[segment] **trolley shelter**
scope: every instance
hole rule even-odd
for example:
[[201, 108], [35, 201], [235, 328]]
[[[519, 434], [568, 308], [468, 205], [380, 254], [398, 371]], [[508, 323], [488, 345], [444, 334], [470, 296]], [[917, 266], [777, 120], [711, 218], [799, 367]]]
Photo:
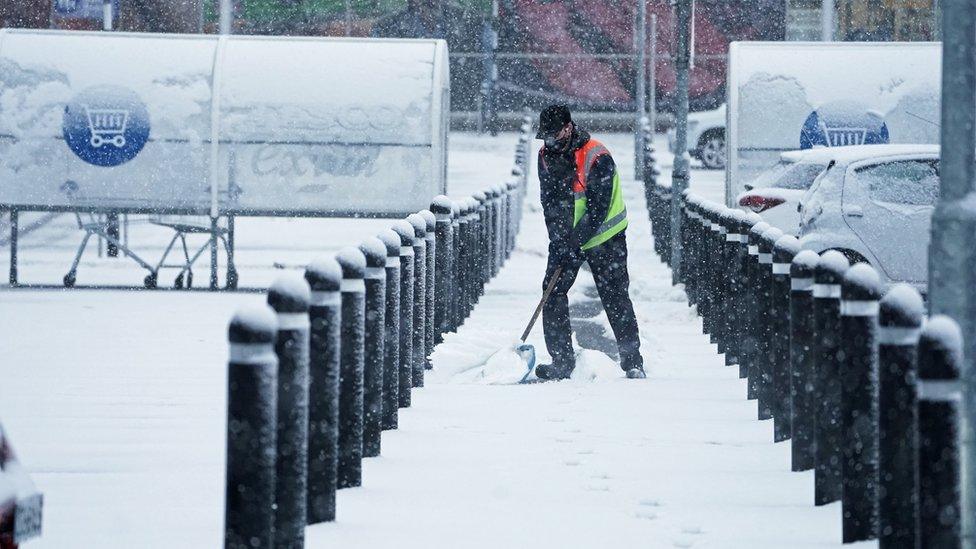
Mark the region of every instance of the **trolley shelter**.
[[816, 146], [837, 146], [878, 143], [938, 143], [940, 134], [941, 44], [936, 42], [890, 43], [868, 42], [732, 42], [729, 50], [727, 127], [726, 202], [729, 207], [750, 180], [778, 161], [781, 152]]
[[[228, 283], [233, 286], [233, 221], [235, 216], [392, 217], [423, 209], [434, 195], [445, 193], [449, 95], [448, 52], [444, 41], [111, 33], [0, 29], [0, 208], [11, 215], [11, 283], [16, 285], [17, 213], [27, 211], [71, 212], [88, 238], [95, 235], [121, 246], [104, 220], [106, 215], [198, 216], [204, 223], [173, 222], [174, 240], [194, 231], [210, 234], [211, 280], [215, 281], [218, 243], [222, 242], [228, 255]], [[149, 271], [145, 285], [155, 285], [156, 266], [126, 249], [126, 254]]]

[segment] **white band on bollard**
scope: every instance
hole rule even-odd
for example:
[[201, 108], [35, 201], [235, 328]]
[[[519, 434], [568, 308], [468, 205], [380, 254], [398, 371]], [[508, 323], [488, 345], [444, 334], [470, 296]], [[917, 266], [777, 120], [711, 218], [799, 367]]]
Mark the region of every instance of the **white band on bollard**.
[[365, 281], [362, 279], [347, 279], [343, 278], [340, 283], [340, 290], [344, 293], [360, 293], [365, 292]]
[[414, 255], [414, 251], [412, 246], [401, 246], [400, 251], [400, 255], [401, 257], [406, 256], [412, 256]]
[[720, 225], [716, 223], [712, 222], [711, 221], [710, 226], [711, 230], [714, 231], [718, 232], [720, 229]]
[[245, 365], [256, 365], [265, 364], [276, 360], [276, 356], [270, 343], [231, 343], [229, 351], [229, 362]]
[[309, 317], [307, 313], [277, 313], [278, 327], [279, 330], [292, 330], [309, 329]]
[[758, 255], [760, 264], [772, 264], [772, 253], [764, 253], [760, 252], [756, 255]]
[[425, 250], [426, 248], [426, 240], [424, 239], [418, 239], [414, 241], [414, 247], [416, 248], [420, 248], [421, 250]]
[[368, 267], [366, 271], [366, 279], [385, 279], [385, 269], [381, 267]]
[[842, 300], [840, 310], [842, 316], [876, 316], [879, 311], [879, 305], [878, 301], [870, 300]]
[[340, 291], [313, 291], [311, 294], [310, 306], [332, 306], [339, 305], [341, 302]]
[[723, 235], [727, 235], [727, 230], [724, 226], [720, 225], [719, 224], [718, 232]]
[[448, 213], [439, 213], [435, 214], [435, 220], [439, 221], [450, 220], [452, 217], [452, 215]]
[[774, 275], [790, 275], [790, 269], [791, 265], [788, 263], [775, 263], [775, 261], [772, 265], [772, 271]]
[[813, 297], [818, 298], [840, 298], [841, 294], [841, 288], [839, 284], [821, 284], [815, 283], [813, 287]]
[[752, 256], [757, 256], [758, 254], [758, 246], [756, 245], [748, 245], [748, 254]]
[[428, 232], [425, 238], [428, 243], [434, 243], [435, 241], [435, 236], [436, 236], [434, 232]]
[[741, 236], [737, 233], [726, 233], [726, 241], [729, 242], [738, 242], [740, 237]]
[[400, 261], [399, 256], [388, 256], [386, 262], [386, 267], [399, 267], [400, 265]]
[[921, 327], [890, 327], [880, 326], [878, 333], [878, 343], [884, 345], [915, 345], [918, 343], [921, 331]]
[[791, 278], [791, 290], [796, 291], [811, 291], [813, 286], [813, 278]]
[[955, 402], [961, 400], [961, 383], [957, 380], [926, 380], [920, 379], [917, 381], [918, 397], [921, 400], [940, 402]]

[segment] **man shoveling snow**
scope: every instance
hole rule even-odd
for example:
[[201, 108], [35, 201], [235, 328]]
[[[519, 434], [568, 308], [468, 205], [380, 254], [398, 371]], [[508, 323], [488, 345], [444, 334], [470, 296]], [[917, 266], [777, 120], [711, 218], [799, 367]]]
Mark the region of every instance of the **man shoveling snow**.
[[575, 366], [568, 298], [567, 294], [575, 281], [579, 269], [584, 261], [588, 263], [618, 346], [621, 367], [629, 378], [645, 378], [637, 324], [629, 292], [626, 238], [627, 217], [617, 169], [609, 150], [574, 123], [566, 106], [554, 105], [542, 110], [537, 138], [544, 140], [538, 163], [542, 206], [549, 237], [548, 261], [543, 288], [547, 288], [552, 280], [556, 280], [542, 311], [545, 341], [553, 362], [536, 366], [536, 377], [544, 380], [569, 378]]

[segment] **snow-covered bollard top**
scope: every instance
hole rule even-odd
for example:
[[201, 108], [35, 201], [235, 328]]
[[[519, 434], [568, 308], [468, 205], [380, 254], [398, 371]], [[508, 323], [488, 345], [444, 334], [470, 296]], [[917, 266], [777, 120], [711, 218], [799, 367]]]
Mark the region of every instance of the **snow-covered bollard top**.
[[386, 249], [386, 267], [399, 267], [399, 260], [401, 240], [398, 234], [391, 229], [386, 229], [377, 233], [377, 238], [383, 243]]
[[793, 258], [800, 252], [800, 247], [799, 242], [793, 235], [784, 235], [775, 241], [773, 247], [773, 271], [774, 275], [789, 275]]
[[[267, 299], [269, 304], [278, 314], [279, 329], [298, 329], [307, 324], [307, 314], [311, 297], [311, 293], [309, 285], [299, 272], [283, 274], [276, 278], [268, 290]], [[296, 326], [292, 328], [286, 326]]]
[[845, 273], [849, 267], [849, 263], [846, 257], [841, 253], [835, 250], [829, 250], [822, 253], [819, 260], [815, 271], [813, 292], [815, 298], [826, 298], [839, 299], [841, 296], [841, 284]]
[[881, 297], [882, 287], [878, 273], [869, 264], [859, 263], [847, 269], [844, 274], [841, 285], [841, 314], [847, 316], [874, 316], [878, 314], [878, 301]]
[[883, 345], [917, 345], [925, 314], [924, 302], [920, 294], [912, 285], [900, 283], [893, 286], [885, 293], [880, 302], [879, 309], [879, 342]]
[[432, 212], [436, 219], [449, 219], [453, 213], [454, 203], [446, 195], [438, 195], [431, 201], [430, 211]]
[[814, 280], [815, 272], [820, 259], [819, 255], [811, 250], [800, 250], [793, 258], [790, 266], [791, 286], [791, 290], [796, 291], [812, 291]]
[[462, 214], [462, 208], [461, 204], [457, 201], [451, 201], [451, 211], [452, 215], [453, 223], [456, 224], [460, 222], [460, 218]]
[[365, 255], [358, 248], [352, 247], [347, 247], [336, 253], [335, 257], [341, 268], [342, 272], [342, 279], [340, 288], [342, 293], [362, 293], [365, 289], [363, 279], [365, 278], [367, 266]]
[[488, 198], [485, 192], [481, 191], [477, 191], [472, 194], [471, 198], [473, 198], [477, 203], [476, 208], [483, 206], [486, 202]]
[[[243, 307], [237, 310], [230, 322], [228, 330], [228, 340], [231, 346], [231, 362], [239, 362], [243, 359], [248, 359], [243, 363], [253, 363], [255, 359], [268, 352], [273, 360], [273, 345], [275, 341], [278, 328], [277, 318], [274, 310], [268, 304], [257, 304]], [[235, 346], [253, 352], [235, 354]]]
[[740, 230], [742, 224], [743, 214], [742, 210], [732, 209], [728, 209], [725, 216], [724, 222], [726, 229], [725, 241], [736, 245], [740, 242], [742, 234]]
[[772, 256], [774, 245], [777, 240], [783, 236], [783, 232], [779, 229], [775, 227], [769, 227], [760, 236], [758, 243], [758, 254], [760, 263], [770, 265], [773, 263]]
[[509, 180], [506, 184], [507, 191], [510, 193], [514, 193], [515, 191], [518, 187], [518, 182], [515, 180]]
[[[962, 365], [963, 339], [962, 333], [957, 323], [947, 315], [935, 315], [928, 320], [922, 330], [919, 342], [919, 398], [931, 400], [948, 400], [961, 398], [961, 388], [958, 383]], [[945, 381], [950, 383], [932, 385], [931, 381]]]
[[413, 227], [415, 240], [414, 243], [415, 246], [423, 246], [427, 235], [427, 221], [420, 215], [416, 213], [408, 215], [406, 219]]
[[340, 291], [342, 272], [340, 265], [333, 257], [322, 257], [315, 260], [307, 266], [305, 273], [305, 279], [308, 283], [311, 289], [313, 306], [320, 306], [332, 303], [324, 303], [322, 299], [328, 299], [330, 294], [333, 295]]
[[385, 269], [387, 262], [387, 245], [377, 237], [369, 237], [362, 242], [358, 248], [365, 258], [366, 264], [366, 279], [381, 279], [385, 280]]
[[[412, 224], [405, 220], [398, 220], [392, 224], [392, 230], [400, 237], [401, 255], [413, 255], [413, 251], [412, 248], [414, 244], [415, 234], [415, 230]], [[404, 248], [409, 248], [409, 254], [406, 254]]]
[[426, 227], [425, 227], [428, 239], [429, 240], [433, 239], [434, 232], [436, 227], [436, 217], [432, 211], [425, 209], [418, 212], [418, 215], [422, 217], [426, 223]]
[[771, 227], [767, 222], [759, 222], [750, 227], [747, 238], [748, 250], [749, 255], [758, 257], [759, 253], [759, 242], [761, 239], [763, 233]]

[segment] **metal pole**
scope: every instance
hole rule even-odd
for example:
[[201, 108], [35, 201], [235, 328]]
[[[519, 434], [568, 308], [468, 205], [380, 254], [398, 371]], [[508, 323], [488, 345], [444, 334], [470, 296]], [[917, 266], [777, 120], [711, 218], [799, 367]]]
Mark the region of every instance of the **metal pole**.
[[103, 31], [109, 31], [113, 30], [113, 11], [112, 0], [103, 0]]
[[[967, 336], [976, 333], [976, 273], [971, 266], [976, 259], [976, 253], [971, 244], [971, 236], [976, 230], [976, 213], [964, 205], [968, 196], [972, 196], [976, 155], [976, 107], [976, 0], [943, 2], [943, 41], [941, 143], [946, 144], [941, 153], [941, 194], [932, 217], [932, 235], [929, 250], [929, 292], [932, 314], [946, 314], [956, 321]], [[976, 363], [976, 337], [966, 337], [962, 370], [963, 393], [961, 438], [962, 458], [962, 531], [963, 547], [975, 548], [974, 531], [976, 504], [976, 488], [972, 484], [976, 470], [976, 447], [972, 428], [976, 423]]]
[[834, 0], [822, 0], [821, 13], [822, 41], [834, 41], [834, 25], [835, 5]]
[[351, 36], [352, 32], [352, 9], [351, 0], [345, 0], [345, 26], [344, 30], [345, 32], [345, 36]]
[[649, 89], [648, 114], [651, 130], [651, 138], [653, 143], [653, 137], [656, 131], [656, 81], [657, 31], [657, 15], [652, 13], [650, 24], [650, 43], [649, 66], [649, 81], [648, 85]]
[[[673, 165], [671, 192], [671, 234], [676, 235], [681, 233], [681, 221], [680, 214], [682, 193], [688, 186], [689, 160], [687, 156], [687, 129], [689, 74], [690, 25], [692, 0], [676, 0], [677, 44], [675, 62], [677, 77], [676, 141]], [[679, 238], [672, 238], [671, 243], [671, 263], [673, 283], [677, 284], [681, 277], [680, 269], [682, 252]]]
[[233, 18], [232, 13], [233, 11], [232, 0], [219, 0], [219, 34], [224, 35], [232, 34], [232, 22]]
[[636, 6], [635, 49], [637, 53], [637, 61], [635, 83], [635, 118], [634, 135], [635, 157], [635, 179], [641, 179], [644, 167], [643, 140], [641, 134], [643, 125], [642, 120], [645, 115], [646, 109], [647, 50], [647, 19], [646, 15], [647, 9], [646, 0], [636, 0]]

